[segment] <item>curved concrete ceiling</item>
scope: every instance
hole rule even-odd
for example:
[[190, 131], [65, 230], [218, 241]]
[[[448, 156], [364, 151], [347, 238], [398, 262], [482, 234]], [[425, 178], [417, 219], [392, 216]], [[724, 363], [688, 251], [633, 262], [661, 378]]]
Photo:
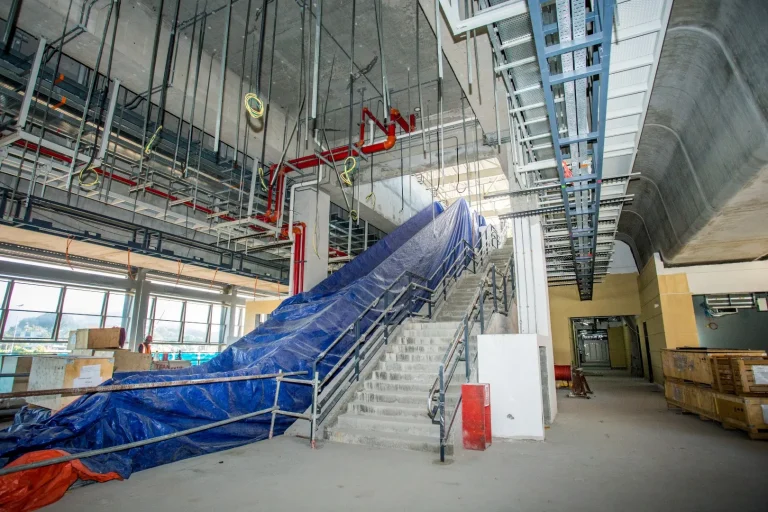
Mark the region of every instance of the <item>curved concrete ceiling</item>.
[[768, 252], [768, 225], [765, 221], [768, 203], [768, 69], [764, 64], [768, 38], [763, 25], [768, 16], [768, 3], [763, 0], [675, 0], [633, 170], [643, 174], [629, 185], [628, 193], [635, 194], [634, 203], [624, 207], [618, 230], [630, 238], [639, 262], [644, 265], [658, 251], [667, 264], [686, 264], [752, 260], [765, 257]]

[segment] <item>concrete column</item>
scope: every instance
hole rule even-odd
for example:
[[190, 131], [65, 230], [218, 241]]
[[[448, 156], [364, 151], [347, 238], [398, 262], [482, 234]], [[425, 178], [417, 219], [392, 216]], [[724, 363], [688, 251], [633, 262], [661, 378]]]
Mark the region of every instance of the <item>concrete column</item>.
[[548, 287], [542, 225], [539, 216], [513, 220], [513, 235], [519, 326], [520, 334], [538, 334], [541, 368], [542, 399], [544, 404], [545, 424], [552, 423], [557, 412], [557, 406], [554, 375], [554, 357], [551, 333]]
[[135, 290], [132, 307], [130, 327], [128, 331], [128, 347], [131, 351], [135, 351], [139, 342], [143, 340], [146, 329], [146, 325], [148, 312], [150, 289], [150, 283], [146, 280], [147, 269], [139, 269], [135, 279]]
[[225, 296], [223, 302], [229, 308], [228, 315], [227, 328], [224, 341], [227, 345], [232, 343], [237, 340], [237, 336], [235, 332], [235, 325], [237, 317], [237, 286], [230, 286], [228, 292]]
[[309, 290], [328, 276], [329, 223], [330, 207], [330, 196], [322, 191], [318, 193], [313, 187], [301, 190], [297, 189], [294, 201], [294, 222], [304, 222], [306, 226], [306, 236], [304, 256], [304, 291]]

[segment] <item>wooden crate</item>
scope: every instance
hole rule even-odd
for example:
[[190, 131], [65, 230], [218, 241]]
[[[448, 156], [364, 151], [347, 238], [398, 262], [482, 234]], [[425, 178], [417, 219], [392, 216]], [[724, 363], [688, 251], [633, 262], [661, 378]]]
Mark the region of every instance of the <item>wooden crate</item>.
[[170, 360], [166, 361], [152, 361], [151, 366], [151, 370], [163, 370], [176, 369], [187, 368], [191, 366], [191, 361], [185, 360]]
[[751, 439], [768, 439], [768, 397], [745, 397], [717, 393], [716, 398], [716, 405], [720, 419], [725, 428], [735, 428], [746, 431]]
[[[110, 358], [64, 356], [34, 356], [29, 379], [28, 390], [36, 390], [96, 386], [112, 377], [114, 366], [114, 359]], [[27, 403], [57, 411], [75, 400], [80, 396], [46, 395], [27, 398]]]
[[698, 414], [707, 418], [717, 420], [718, 416], [715, 400], [715, 392], [710, 388], [682, 381], [667, 379], [665, 382], [665, 394], [668, 404], [678, 407], [686, 411]]
[[149, 371], [151, 367], [152, 359], [150, 354], [140, 353], [122, 349], [110, 350], [80, 349], [76, 349], [71, 352], [71, 355], [78, 356], [101, 357], [114, 358], [114, 373], [134, 371]]
[[662, 364], [664, 377], [704, 384], [711, 386], [715, 384], [710, 357], [766, 356], [766, 351], [722, 349], [703, 349], [662, 349]]
[[764, 395], [768, 394], [768, 357], [756, 358], [750, 358], [739, 357], [735, 358], [730, 358], [730, 363], [735, 391], [736, 395]]
[[118, 349], [120, 346], [119, 342], [121, 328], [115, 327], [113, 328], [103, 328], [79, 329], [75, 331], [70, 331], [68, 343], [68, 348], [70, 351], [78, 349]]

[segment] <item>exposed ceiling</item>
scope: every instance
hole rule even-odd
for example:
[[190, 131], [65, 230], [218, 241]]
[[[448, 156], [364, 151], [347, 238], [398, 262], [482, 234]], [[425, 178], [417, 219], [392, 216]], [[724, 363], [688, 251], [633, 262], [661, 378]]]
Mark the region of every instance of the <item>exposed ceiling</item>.
[[[418, 107], [416, 36], [416, 15], [419, 15], [419, 70], [425, 111], [433, 115], [437, 109], [437, 77], [436, 38], [416, 1], [396, 0], [381, 3], [382, 41], [387, 77], [392, 105], [404, 112]], [[307, 86], [306, 67], [302, 68], [302, 52], [309, 47], [308, 37], [314, 37], [317, 12], [306, 11], [304, 22], [307, 30], [302, 29], [302, 13], [304, 0], [268, 0], [262, 73], [262, 96], [266, 96], [270, 80], [273, 28], [276, 11], [275, 61], [272, 76], [272, 101], [295, 116]], [[329, 140], [345, 138], [348, 132], [350, 67], [352, 32], [352, 2], [348, 0], [324, 0], [322, 4], [322, 31], [319, 71], [318, 113], [322, 115], [328, 90], [328, 116]], [[380, 118], [383, 114], [381, 101], [382, 79], [378, 34], [373, 0], [356, 0], [354, 72], [360, 77], [355, 79], [353, 103], [360, 104], [362, 87], [365, 103]], [[262, 0], [237, 0], [233, 3], [227, 54], [227, 66], [238, 75], [251, 76], [256, 66], [260, 28]], [[227, 17], [226, 0], [214, 0], [208, 5], [207, 12], [215, 12], [207, 18], [204, 47], [206, 51], [220, 55], [222, 51]], [[447, 65], [442, 98], [446, 122], [460, 118], [462, 91], [454, 74]], [[182, 23], [194, 19], [197, 0], [182, 0], [179, 18]], [[170, 24], [174, 14], [175, 2], [165, 2], [164, 16]], [[248, 39], [244, 39], [246, 17], [250, 4]], [[304, 54], [304, 66], [313, 64], [313, 56]], [[190, 37], [193, 29], [192, 23], [181, 33]], [[243, 70], [243, 50], [245, 46], [245, 66]], [[354, 127], [360, 114], [355, 112]]]
[[764, 212], [768, 211], [768, 121], [768, 70], [764, 65], [768, 36], [763, 26], [768, 16], [768, 2], [761, 0], [675, 0], [633, 170], [641, 174], [641, 179], [631, 182], [628, 192], [635, 195], [633, 203], [624, 209], [619, 227], [634, 243], [634, 250], [642, 265], [658, 250], [667, 265], [751, 260], [765, 257], [768, 252], [768, 233]]

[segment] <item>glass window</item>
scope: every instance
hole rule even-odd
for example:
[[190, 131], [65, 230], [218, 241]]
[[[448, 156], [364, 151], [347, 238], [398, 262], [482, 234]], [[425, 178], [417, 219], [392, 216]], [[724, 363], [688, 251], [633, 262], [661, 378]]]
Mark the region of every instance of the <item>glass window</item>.
[[104, 328], [119, 327], [127, 327], [127, 322], [124, 321], [123, 317], [106, 317], [104, 321]]
[[184, 335], [183, 342], [198, 342], [205, 343], [207, 339], [209, 323], [198, 323], [186, 322], [184, 325]]
[[[62, 311], [65, 313], [73, 313], [95, 315], [101, 315], [103, 309], [106, 292], [68, 288], [65, 291], [63, 307]], [[100, 319], [96, 326], [100, 326]]]
[[123, 317], [124, 309], [126, 301], [126, 294], [122, 293], [110, 292], [109, 294], [107, 307], [106, 314], [109, 316], [116, 316]]
[[[103, 290], [51, 285], [13, 279], [10, 281], [0, 280], [0, 306], [6, 293], [10, 293], [11, 297], [7, 301], [8, 309], [0, 311], [0, 318], [5, 317], [4, 329], [0, 338], [0, 353], [57, 353], [66, 352], [66, 344], [59, 343], [67, 340], [70, 331], [85, 328], [113, 327], [126, 327], [129, 319], [123, 317], [124, 305], [130, 305], [131, 296], [123, 292], [108, 292]], [[107, 308], [111, 316], [103, 314]]]
[[222, 328], [225, 325], [219, 324], [212, 324], [211, 327], [210, 343], [217, 344], [222, 342], [221, 337]]
[[69, 336], [69, 332], [73, 330], [91, 328], [100, 328], [102, 325], [102, 315], [90, 315], [72, 314], [64, 313], [61, 316], [58, 338], [60, 340], [67, 340]]
[[62, 288], [60, 287], [40, 285], [28, 283], [15, 282], [13, 287], [11, 300], [8, 308], [14, 310], [55, 312], [58, 308], [59, 300]]
[[6, 341], [0, 343], [0, 353], [6, 354], [32, 355], [37, 354], [67, 354], [67, 343], [43, 342]]
[[185, 316], [185, 320], [193, 322], [203, 322], [207, 323], [209, 320], [209, 312], [211, 308], [210, 304], [187, 302]]
[[192, 345], [218, 344], [222, 342], [221, 338], [226, 329], [226, 317], [228, 308], [220, 304], [172, 299], [153, 295], [150, 299], [150, 311], [154, 311], [154, 316], [150, 320], [151, 332], [154, 343], [184, 343]]
[[15, 339], [25, 338], [26, 339], [52, 339], [57, 317], [56, 312], [47, 313], [20, 311], [8, 311], [3, 338], [6, 339], [10, 338]]
[[183, 301], [174, 300], [162, 298], [157, 298], [155, 306], [155, 319], [170, 320], [180, 321], [183, 307]]
[[154, 320], [152, 331], [153, 341], [178, 342], [181, 334], [181, 322], [158, 320]]

